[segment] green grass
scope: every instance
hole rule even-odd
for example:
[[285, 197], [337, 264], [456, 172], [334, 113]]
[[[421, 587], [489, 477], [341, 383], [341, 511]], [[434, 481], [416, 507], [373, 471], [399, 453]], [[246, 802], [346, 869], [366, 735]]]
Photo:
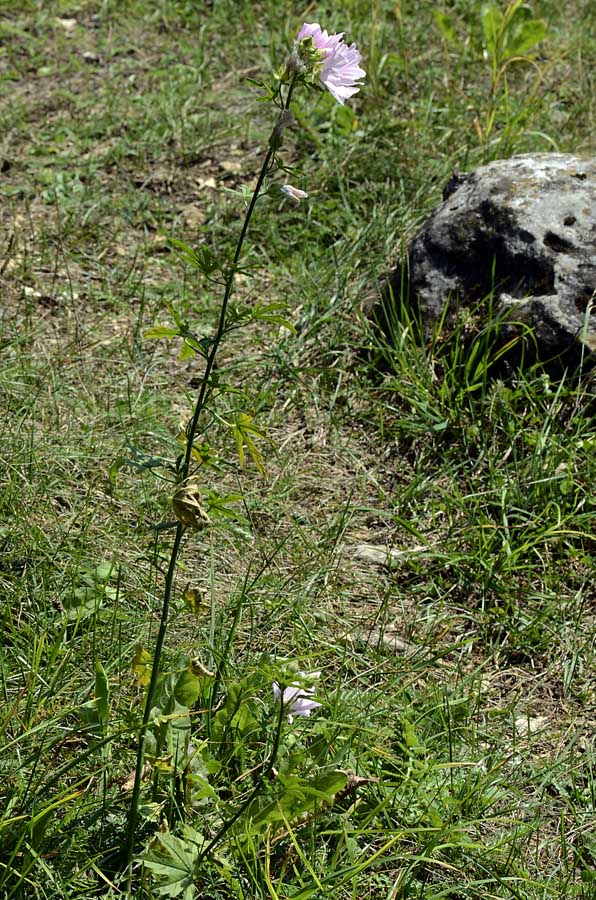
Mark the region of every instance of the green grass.
[[[196, 867], [188, 896], [359, 900], [595, 897], [594, 615], [595, 458], [593, 383], [568, 376], [558, 381], [537, 368], [505, 378], [489, 374], [490, 345], [466, 347], [458, 329], [421, 347], [411, 321], [395, 321], [389, 342], [366, 313], [411, 236], [439, 200], [450, 172], [521, 151], [590, 152], [594, 139], [594, 12], [592, 3], [533, 0], [531, 12], [549, 25], [535, 65], [518, 63], [492, 97], [477, 3], [351, 2], [310, 6], [304, 17], [355, 40], [363, 52], [367, 86], [344, 108], [323, 94], [296, 95], [297, 125], [288, 136], [283, 159], [299, 169], [290, 180], [310, 194], [300, 209], [272, 202], [258, 205], [244, 261], [258, 268], [237, 284], [236, 300], [248, 304], [285, 301], [295, 334], [253, 323], [226, 344], [219, 363], [226, 379], [245, 394], [223, 397], [221, 417], [246, 407], [271, 440], [259, 441], [269, 477], [265, 481], [250, 460], [240, 467], [230, 430], [215, 422], [209, 435], [220, 456], [208, 488], [243, 495], [235, 516], [189, 537], [177, 579], [164, 668], [175, 680], [192, 659], [218, 677], [200, 676], [195, 701], [185, 704], [164, 686], [161, 701], [174, 715], [160, 747], [161, 783], [145, 785], [132, 897], [157, 898], [166, 843], [197, 863], [190, 827], [210, 842], [249, 797], [274, 746], [276, 711], [270, 687], [289, 658], [303, 671], [320, 670], [318, 714], [285, 726], [275, 765], [265, 781], [273, 807], [268, 820], [258, 799]], [[170, 252], [166, 235], [228, 255], [239, 235], [243, 187], [253, 187], [273, 121], [251, 83], [280, 65], [303, 18], [296, 7], [272, 2], [6, 2], [0, 12], [1, 133], [0, 510], [1, 653], [0, 662], [0, 896], [10, 899], [123, 897], [117, 859], [124, 837], [143, 695], [139, 650], [154, 645], [170, 541], [170, 487], [141, 462], [180, 453], [176, 438], [192, 409], [200, 366], [180, 358], [176, 341], [144, 340], [147, 328], [167, 322], [169, 302], [202, 333], [212, 328], [220, 297]], [[363, 779], [338, 790], [320, 787], [332, 771]], [[242, 716], [229, 716], [225, 704], [242, 690]], [[434, 11], [449, 15], [449, 42], [436, 25]], [[176, 760], [189, 736], [199, 753]]]

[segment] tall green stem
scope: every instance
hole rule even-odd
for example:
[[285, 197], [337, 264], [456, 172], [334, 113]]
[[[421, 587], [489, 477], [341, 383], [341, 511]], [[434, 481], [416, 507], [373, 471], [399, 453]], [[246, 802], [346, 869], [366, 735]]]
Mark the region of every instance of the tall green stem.
[[[132, 883], [132, 863], [142, 777], [146, 736], [157, 684], [161, 657], [167, 629], [171, 597], [176, 569], [185, 530], [185, 526], [180, 521], [177, 526], [166, 576], [160, 623], [154, 651], [151, 676], [146, 695], [142, 725], [139, 734], [134, 783], [128, 820], [126, 850], [126, 869], [128, 873], [128, 893]], [[251, 219], [258, 197], [277, 150], [272, 141], [267, 152], [248, 207], [231, 265], [225, 274], [225, 288], [216, 332], [209, 351], [191, 421], [186, 433], [186, 447], [183, 461], [179, 471], [179, 482], [184, 481], [189, 475], [194, 441], [205, 404], [217, 353], [225, 332], [227, 312], [236, 272]], [[288, 110], [294, 86], [294, 81], [289, 86], [283, 109]]]
[[128, 871], [128, 890], [129, 894], [132, 877], [132, 859], [134, 851], [134, 840], [138, 816], [138, 805], [142, 781], [142, 775], [146, 734], [156, 689], [159, 672], [159, 663], [167, 628], [170, 601], [176, 566], [183, 536], [185, 529], [182, 524], [178, 522], [166, 577], [160, 624], [155, 646], [151, 676], [147, 691], [142, 724], [139, 734], [134, 783], [128, 820], [126, 852], [126, 867]]

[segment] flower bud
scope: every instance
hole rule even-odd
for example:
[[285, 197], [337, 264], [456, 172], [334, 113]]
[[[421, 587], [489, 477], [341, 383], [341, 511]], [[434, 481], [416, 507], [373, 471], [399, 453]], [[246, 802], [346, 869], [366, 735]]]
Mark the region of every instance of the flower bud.
[[280, 187], [281, 192], [288, 198], [294, 202], [294, 203], [299, 204], [301, 200], [307, 198], [308, 196], [307, 192], [294, 187], [288, 184], [287, 184]]
[[313, 38], [312, 34], [306, 33], [304, 26], [295, 41], [288, 63], [288, 67], [292, 62], [295, 67], [294, 71], [301, 74], [308, 73], [318, 73], [321, 69], [326, 56], [326, 51], [318, 47]]
[[287, 62], [284, 74], [284, 79], [287, 79], [292, 76], [306, 72], [306, 67], [300, 58], [297, 47], [294, 47], [291, 52]]

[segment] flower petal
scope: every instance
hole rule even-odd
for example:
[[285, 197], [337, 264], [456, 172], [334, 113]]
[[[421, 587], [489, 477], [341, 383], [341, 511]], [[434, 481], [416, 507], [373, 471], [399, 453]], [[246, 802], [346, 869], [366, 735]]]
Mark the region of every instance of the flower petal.
[[281, 192], [295, 203], [299, 203], [303, 199], [307, 198], [308, 196], [307, 192], [292, 186], [293, 185], [286, 184], [280, 187]]
[[[322, 704], [311, 698], [315, 691], [315, 687], [303, 687], [297, 682], [295, 682], [284, 689], [281, 699], [289, 723], [291, 724], [295, 716], [300, 716], [309, 717], [313, 710], [322, 706]], [[280, 699], [281, 691], [280, 685], [276, 682], [273, 682], [273, 692], [276, 701]], [[319, 676], [320, 672], [312, 673], [299, 673], [304, 676], [313, 678]]]
[[344, 101], [359, 91], [361, 79], [365, 78], [365, 72], [360, 66], [361, 56], [355, 44], [348, 46], [342, 42], [335, 47], [331, 55], [324, 61], [322, 70], [319, 77], [322, 83], [337, 101], [343, 105]]

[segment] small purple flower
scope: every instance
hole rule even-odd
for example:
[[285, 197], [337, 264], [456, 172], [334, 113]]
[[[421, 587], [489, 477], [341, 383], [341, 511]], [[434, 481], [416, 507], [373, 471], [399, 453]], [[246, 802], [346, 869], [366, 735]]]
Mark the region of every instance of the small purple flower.
[[[272, 686], [275, 700], [279, 701], [280, 697], [289, 722], [291, 725], [295, 716], [300, 716], [309, 717], [312, 710], [321, 707], [322, 704], [309, 698], [315, 693], [315, 687], [302, 687], [298, 682], [294, 682], [283, 690], [283, 697], [280, 685], [275, 681]], [[314, 678], [319, 677], [320, 672], [308, 673], [299, 672], [302, 677]]]
[[[331, 36], [316, 23], [305, 23], [299, 31], [294, 46], [293, 55], [301, 60], [300, 47], [301, 42], [310, 39], [319, 56], [320, 63], [315, 68], [323, 85], [331, 94], [337, 102], [343, 105], [344, 101], [359, 91], [361, 81], [365, 76], [365, 72], [360, 66], [361, 56], [355, 44], [348, 45], [343, 42], [343, 32]], [[308, 53], [304, 61], [308, 61]]]

